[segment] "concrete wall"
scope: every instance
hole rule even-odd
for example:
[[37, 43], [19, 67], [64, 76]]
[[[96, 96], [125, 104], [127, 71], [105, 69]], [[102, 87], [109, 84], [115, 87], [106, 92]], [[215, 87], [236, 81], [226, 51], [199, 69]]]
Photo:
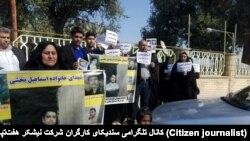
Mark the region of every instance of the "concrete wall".
[[225, 96], [230, 92], [236, 92], [241, 89], [245, 87], [250, 85], [250, 77], [246, 77], [228, 76], [223, 76], [219, 77], [202, 77], [199, 79], [197, 79], [197, 84], [200, 89], [200, 93], [198, 96], [199, 99], [207, 98], [211, 98]]

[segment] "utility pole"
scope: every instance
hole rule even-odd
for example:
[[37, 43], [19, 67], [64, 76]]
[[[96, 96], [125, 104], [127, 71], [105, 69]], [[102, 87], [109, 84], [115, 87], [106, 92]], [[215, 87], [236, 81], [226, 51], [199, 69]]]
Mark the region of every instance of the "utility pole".
[[11, 8], [11, 12], [12, 26], [12, 39], [13, 41], [17, 39], [17, 20], [16, 16], [17, 18], [16, 13], [16, 0], [12, 0], [10, 1], [11, 3], [10, 2]]
[[223, 51], [225, 57], [226, 51], [226, 47], [227, 33], [227, 21], [225, 19], [224, 26], [224, 40]]
[[190, 48], [190, 35], [191, 37], [190, 33], [191, 19], [191, 15], [189, 13], [188, 18], [188, 47], [186, 48]]

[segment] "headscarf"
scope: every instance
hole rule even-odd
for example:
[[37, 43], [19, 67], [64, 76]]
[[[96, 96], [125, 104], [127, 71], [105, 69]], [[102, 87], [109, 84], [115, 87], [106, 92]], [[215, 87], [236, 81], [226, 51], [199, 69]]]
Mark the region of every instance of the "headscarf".
[[[59, 53], [59, 49], [58, 48], [54, 42], [47, 41], [43, 41], [38, 44], [38, 45], [32, 53], [27, 63], [25, 64], [24, 69], [25, 70], [62, 70], [66, 69], [66, 68], [63, 62]], [[43, 50], [49, 45], [53, 45], [54, 46], [56, 51], [58, 55], [57, 62], [55, 65], [56, 66], [51, 67], [45, 66], [42, 61], [42, 54]]]
[[180, 58], [181, 55], [185, 54], [187, 56], [187, 60], [184, 62], [188, 62], [192, 60], [189, 59], [193, 59], [192, 58], [188, 56], [187, 52], [181, 52], [179, 55], [179, 57], [177, 61], [178, 62], [182, 62]]

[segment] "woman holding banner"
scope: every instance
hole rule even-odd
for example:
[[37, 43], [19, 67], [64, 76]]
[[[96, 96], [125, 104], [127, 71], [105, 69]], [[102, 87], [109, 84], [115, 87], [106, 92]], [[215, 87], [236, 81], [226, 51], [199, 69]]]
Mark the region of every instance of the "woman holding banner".
[[192, 63], [189, 59], [189, 58], [186, 52], [183, 52], [179, 54], [179, 58], [178, 61], [174, 64], [170, 77], [170, 82], [172, 86], [172, 90], [170, 95], [171, 101], [185, 100], [190, 99], [195, 99], [197, 98], [196, 89], [197, 88], [196, 77]]

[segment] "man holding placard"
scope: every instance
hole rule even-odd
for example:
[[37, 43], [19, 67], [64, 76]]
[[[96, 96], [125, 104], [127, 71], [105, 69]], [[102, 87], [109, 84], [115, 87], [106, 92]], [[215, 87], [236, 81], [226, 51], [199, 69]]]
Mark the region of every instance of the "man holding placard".
[[129, 124], [133, 124], [133, 122], [138, 111], [138, 100], [140, 95], [140, 107], [148, 107], [152, 97], [155, 99], [155, 96], [150, 96], [153, 94], [154, 95], [158, 92], [153, 92], [151, 93], [152, 89], [154, 89], [154, 85], [157, 86], [158, 86], [157, 81], [154, 80], [158, 80], [157, 75], [156, 76], [158, 68], [156, 64], [156, 60], [158, 60], [154, 57], [152, 57], [152, 53], [149, 50], [148, 44], [146, 40], [140, 40], [138, 44], [139, 50], [137, 53], [137, 60], [138, 64], [137, 71], [137, 77], [135, 98], [135, 102], [131, 105], [133, 106], [128, 108], [132, 108], [132, 114], [129, 114], [129, 121], [128, 119]]
[[70, 44], [62, 47], [60, 47], [60, 53], [62, 57], [63, 61], [67, 68], [68, 69], [75, 69], [75, 70], [79, 68], [80, 64], [83, 64], [84, 60], [87, 61], [88, 61], [87, 53], [85, 49], [83, 48], [82, 43], [84, 39], [84, 34], [83, 30], [79, 27], [74, 27], [71, 31], [71, 39], [72, 39]]

